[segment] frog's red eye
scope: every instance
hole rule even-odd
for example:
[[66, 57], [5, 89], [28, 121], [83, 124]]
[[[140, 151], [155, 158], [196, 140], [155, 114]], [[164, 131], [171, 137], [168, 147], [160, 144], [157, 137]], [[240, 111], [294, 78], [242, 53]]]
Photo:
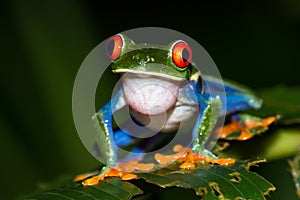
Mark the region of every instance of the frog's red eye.
[[175, 65], [179, 67], [180, 68], [185, 68], [191, 62], [192, 56], [192, 51], [188, 44], [182, 41], [179, 41], [173, 45], [172, 52], [172, 59]]
[[113, 36], [110, 38], [108, 40], [106, 44], [106, 52], [109, 58], [113, 60], [115, 60], [120, 57], [123, 47], [123, 40], [122, 36], [118, 34], [118, 35]]

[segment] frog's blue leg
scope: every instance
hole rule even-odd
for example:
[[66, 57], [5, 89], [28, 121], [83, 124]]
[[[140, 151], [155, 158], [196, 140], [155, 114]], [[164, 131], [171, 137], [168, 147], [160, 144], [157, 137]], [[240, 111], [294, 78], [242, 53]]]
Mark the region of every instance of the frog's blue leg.
[[133, 137], [130, 133], [134, 132], [139, 133], [140, 136], [148, 133], [146, 133], [148, 129], [144, 128], [140, 130], [136, 130], [133, 125], [142, 126], [144, 126], [143, 125], [132, 117], [131, 118], [131, 119], [125, 122], [123, 122], [122, 126], [119, 126], [119, 129], [115, 130], [114, 135], [114, 139], [117, 145], [117, 146], [122, 147], [130, 145], [135, 142], [137, 142], [139, 138]]
[[122, 147], [126, 146], [132, 143], [133, 142], [133, 138], [132, 136], [128, 134], [124, 131], [120, 129], [121, 130], [116, 130], [114, 133], [114, 139], [116, 143], [117, 146]]
[[[211, 77], [205, 76], [204, 79], [204, 93], [211, 95], [213, 97], [219, 95], [223, 105], [221, 110], [221, 114], [226, 115], [224, 114], [232, 113], [238, 111], [254, 108], [255, 109], [261, 108], [262, 100], [256, 97], [249, 89], [245, 87], [235, 83], [231, 83], [226, 81], [222, 82], [219, 80]], [[224, 105], [226, 101], [226, 108]], [[223, 93], [225, 92], [226, 94]]]
[[105, 170], [116, 165], [117, 161], [117, 145], [115, 141], [112, 126], [112, 115], [126, 105], [123, 94], [123, 92], [120, 88], [118, 91], [107, 104], [102, 107], [93, 117], [96, 123], [96, 126], [100, 135], [100, 150], [105, 153], [106, 168], [102, 170]]

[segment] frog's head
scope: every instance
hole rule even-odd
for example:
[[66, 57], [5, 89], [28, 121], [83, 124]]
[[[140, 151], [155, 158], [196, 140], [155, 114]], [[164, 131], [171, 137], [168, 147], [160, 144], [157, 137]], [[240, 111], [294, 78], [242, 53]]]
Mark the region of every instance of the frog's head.
[[181, 40], [176, 41], [164, 46], [153, 46], [155, 45], [145, 43], [141, 44], [136, 44], [126, 36], [121, 34], [117, 34], [109, 39], [106, 44], [106, 52], [112, 61], [111, 67], [113, 72], [122, 74], [124, 95], [129, 104], [135, 111], [145, 114], [152, 115], [164, 112], [175, 105], [180, 85], [183, 81], [189, 80], [196, 71], [191, 63], [192, 57], [192, 51], [189, 45], [185, 42]]
[[169, 44], [165, 46], [154, 46], [150, 44], [145, 43], [141, 44], [136, 44], [130, 39], [124, 35], [119, 34], [112, 37], [107, 41], [106, 46], [106, 54], [114, 61], [111, 65], [113, 73], [121, 73], [128, 72], [138, 74], [146, 74], [150, 75], [163, 77], [174, 80], [185, 80], [189, 78], [194, 71], [191, 65], [192, 55], [192, 51], [188, 44], [181, 40], [176, 41]]

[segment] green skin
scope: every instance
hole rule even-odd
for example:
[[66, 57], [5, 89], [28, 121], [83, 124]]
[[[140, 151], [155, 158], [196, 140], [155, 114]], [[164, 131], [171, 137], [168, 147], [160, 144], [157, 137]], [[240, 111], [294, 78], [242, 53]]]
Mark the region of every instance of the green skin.
[[[173, 43], [164, 47], [160, 46], [154, 46], [147, 44], [136, 44], [125, 36], [122, 36], [124, 40], [123, 49], [120, 57], [111, 63], [112, 72], [121, 74], [126, 73], [137, 75], [147, 75], [146, 78], [150, 76], [155, 81], [160, 82], [161, 80], [173, 82], [174, 81], [177, 83], [181, 81], [187, 81], [190, 85], [195, 86], [192, 91], [182, 88], [178, 94], [176, 102], [182, 110], [198, 116], [194, 128], [194, 135], [192, 143], [190, 147], [194, 153], [199, 153], [203, 155], [216, 158], [212, 153], [204, 148], [204, 145], [210, 136], [218, 118], [220, 115], [253, 107], [255, 108], [260, 106], [260, 104], [249, 91], [241, 87], [228, 83], [228, 87], [236, 89], [235, 96], [229, 96], [226, 98], [232, 98], [231, 104], [226, 106], [232, 110], [221, 111], [222, 99], [217, 95], [211, 96], [203, 91], [203, 80], [199, 72], [191, 64], [186, 68], [183, 69], [178, 67], [173, 63], [171, 51]], [[124, 96], [126, 97], [126, 85], [122, 88], [119, 93], [115, 95], [109, 103], [101, 108], [94, 116], [100, 137], [101, 142], [100, 151], [105, 153], [106, 165], [101, 172], [102, 173], [115, 166], [119, 161], [117, 157], [117, 149], [116, 149], [112, 127], [112, 115], [117, 111], [127, 104], [130, 108], [131, 106]], [[137, 112], [136, 118], [142, 122], [145, 114]], [[241, 103], [245, 103], [246, 107], [237, 107]], [[172, 130], [176, 129], [174, 125], [170, 125]], [[200, 110], [194, 109], [197, 105]], [[191, 93], [196, 94], [196, 97], [191, 95]], [[140, 79], [142, 81], [145, 76]], [[200, 88], [195, 87], [200, 86]]]
[[[144, 73], [152, 75], [164, 77], [175, 80], [184, 80], [189, 79], [189, 77], [196, 73], [196, 69], [189, 67], [185, 69], [178, 68], [173, 62], [169, 52], [170, 51], [155, 47], [142, 47], [137, 46], [137, 50], [130, 51], [130, 52], [123, 55], [111, 64], [112, 70], [115, 73], [127, 72], [136, 73], [140, 73], [140, 74]], [[144, 61], [145, 65], [141, 65]]]

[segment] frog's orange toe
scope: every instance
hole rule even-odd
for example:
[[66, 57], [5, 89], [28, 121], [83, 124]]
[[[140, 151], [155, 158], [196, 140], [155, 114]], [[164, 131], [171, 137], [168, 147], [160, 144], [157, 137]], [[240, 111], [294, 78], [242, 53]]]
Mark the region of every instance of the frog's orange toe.
[[85, 174], [80, 174], [76, 176], [73, 180], [75, 182], [81, 181], [89, 177], [90, 176], [88, 176]]
[[121, 176], [121, 179], [124, 180], [128, 180], [137, 179], [137, 175], [135, 174], [127, 173], [129, 174], [125, 174]]
[[157, 163], [159, 163], [161, 165], [166, 165], [173, 162], [177, 160], [177, 161], [181, 160], [185, 160], [186, 154], [187, 156], [188, 151], [191, 151], [188, 149], [182, 149], [184, 148], [180, 145], [175, 145], [173, 149], [173, 150], [175, 153], [174, 154], [166, 155], [160, 153], [156, 153], [154, 157]]
[[122, 176], [123, 172], [114, 168], [112, 168], [110, 169], [102, 175], [104, 175], [104, 177], [118, 177]]
[[183, 150], [183, 146], [179, 144], [178, 144], [173, 147], [173, 151], [176, 153], [182, 151]]
[[90, 177], [97, 175], [99, 173], [97, 170], [96, 172], [86, 173], [77, 175], [73, 180], [75, 182], [82, 181]]
[[98, 184], [99, 182], [100, 181], [104, 179], [104, 176], [100, 176], [102, 175], [98, 176], [95, 176], [84, 181], [81, 183], [85, 186], [92, 186]]
[[262, 121], [262, 126], [266, 127], [273, 123], [275, 120], [276, 122], [276, 117], [275, 116], [271, 116], [267, 118]]

